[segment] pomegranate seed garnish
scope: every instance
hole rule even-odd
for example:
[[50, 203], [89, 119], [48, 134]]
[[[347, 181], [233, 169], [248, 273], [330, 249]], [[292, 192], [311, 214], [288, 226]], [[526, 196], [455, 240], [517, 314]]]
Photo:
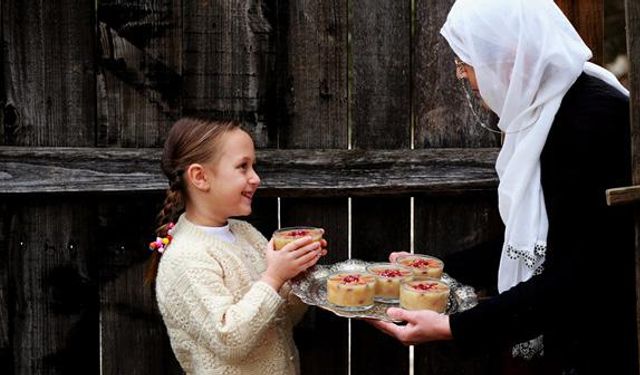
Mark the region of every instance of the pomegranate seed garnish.
[[429, 267], [435, 265], [435, 262], [431, 261], [432, 260], [420, 259], [415, 259], [410, 265], [413, 267], [418, 268], [422, 268]]
[[356, 283], [360, 281], [360, 279], [359, 275], [349, 275], [345, 277], [344, 276], [343, 281], [345, 283]]
[[402, 276], [402, 272], [400, 270], [392, 269], [386, 269], [379, 273], [380, 276], [384, 277], [388, 277], [390, 278]]
[[430, 290], [437, 288], [438, 283], [421, 283], [413, 285], [413, 288], [417, 290], [427, 291]]

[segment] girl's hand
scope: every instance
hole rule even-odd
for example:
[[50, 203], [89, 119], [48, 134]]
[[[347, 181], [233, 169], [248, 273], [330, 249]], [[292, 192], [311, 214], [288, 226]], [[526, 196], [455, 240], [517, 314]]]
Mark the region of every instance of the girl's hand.
[[315, 264], [318, 260], [326, 251], [322, 247], [322, 241], [313, 241], [311, 237], [304, 237], [291, 242], [281, 249], [276, 251], [273, 246], [273, 238], [269, 241], [266, 252], [267, 269], [262, 276], [261, 280], [272, 286], [277, 292], [284, 283]]
[[389, 261], [394, 264], [396, 260], [399, 256], [404, 255], [411, 255], [411, 253], [402, 251], [403, 252], [394, 252], [390, 253], [389, 257]]
[[320, 240], [321, 248], [321, 256], [325, 256], [327, 253], [327, 248], [328, 244], [326, 240], [324, 238]]

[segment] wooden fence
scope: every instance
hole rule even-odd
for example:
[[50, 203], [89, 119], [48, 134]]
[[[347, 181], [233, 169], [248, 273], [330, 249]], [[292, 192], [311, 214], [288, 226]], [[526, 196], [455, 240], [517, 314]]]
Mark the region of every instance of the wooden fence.
[[[90, 373], [115, 374], [174, 374], [182, 372], [171, 351], [151, 290], [142, 285], [148, 243], [166, 184], [159, 171], [159, 148], [171, 123], [186, 113], [239, 118], [254, 136], [258, 150], [258, 171], [264, 179], [249, 220], [267, 236], [280, 225], [312, 224], [324, 227], [331, 248], [324, 264], [351, 258], [382, 261], [391, 250], [412, 250], [443, 256], [497, 236], [501, 229], [496, 203], [494, 163], [500, 139], [479, 127], [454, 76], [453, 55], [438, 33], [453, 0], [265, 1], [107, 0], [95, 2], [3, 0], [0, 7], [1, 64], [0, 193], [0, 372], [9, 374]], [[305, 374], [409, 374], [411, 351], [359, 321], [351, 321], [312, 308], [295, 332]], [[500, 359], [497, 352], [463, 356], [447, 342], [414, 347], [414, 374], [491, 374]], [[600, 57], [602, 49], [602, 1], [593, 0], [558, 0]], [[630, 36], [639, 27], [638, 6], [628, 1]], [[629, 49], [637, 56], [639, 51], [632, 42]]]

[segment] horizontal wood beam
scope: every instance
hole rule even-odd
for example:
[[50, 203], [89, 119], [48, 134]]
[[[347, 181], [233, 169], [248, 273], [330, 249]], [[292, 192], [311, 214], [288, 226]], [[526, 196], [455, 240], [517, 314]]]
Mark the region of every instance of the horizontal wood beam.
[[640, 202], [640, 186], [630, 186], [632, 187], [627, 187], [607, 189], [606, 192], [607, 204], [610, 206], [620, 205], [633, 203]]
[[[498, 184], [494, 167], [498, 149], [438, 149], [416, 150], [287, 150], [264, 149], [257, 151], [257, 170], [263, 180], [259, 193], [263, 196], [358, 196], [427, 193], [457, 193], [475, 190], [494, 190]], [[162, 191], [167, 188], [167, 182], [160, 170], [159, 163], [161, 153], [159, 149], [93, 148], [46, 148], [0, 147], [0, 194], [107, 192]]]

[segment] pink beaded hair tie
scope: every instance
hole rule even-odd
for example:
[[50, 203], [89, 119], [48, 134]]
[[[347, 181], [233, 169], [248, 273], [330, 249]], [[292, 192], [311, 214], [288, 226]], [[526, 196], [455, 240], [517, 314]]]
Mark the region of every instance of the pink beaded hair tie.
[[165, 251], [166, 247], [170, 244], [173, 238], [172, 233], [173, 235], [173, 229], [175, 224], [171, 222], [167, 224], [167, 233], [166, 237], [157, 237], [155, 241], [149, 243], [149, 251], [158, 251], [161, 255]]

